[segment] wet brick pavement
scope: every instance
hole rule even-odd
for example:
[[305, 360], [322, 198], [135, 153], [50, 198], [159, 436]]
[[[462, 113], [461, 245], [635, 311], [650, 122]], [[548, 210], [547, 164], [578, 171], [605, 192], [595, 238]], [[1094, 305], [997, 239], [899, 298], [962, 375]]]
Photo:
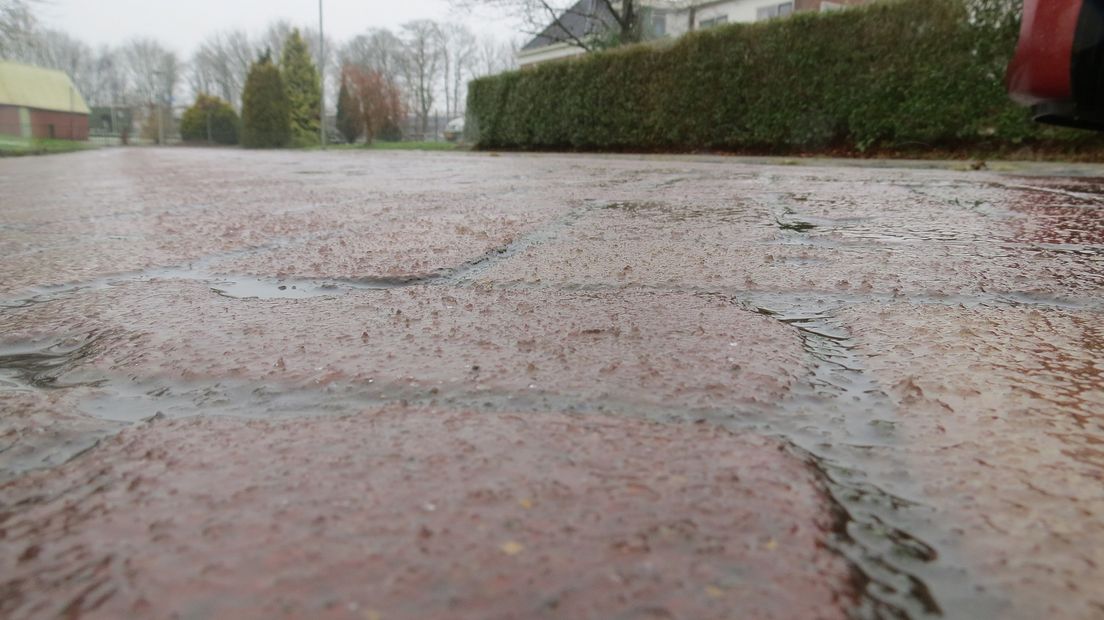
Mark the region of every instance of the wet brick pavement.
[[649, 618], [1034, 617], [1093, 618], [1104, 616], [1104, 226], [1104, 186], [1092, 169], [1029, 166], [997, 172], [816, 162], [800, 165], [708, 158], [134, 149], [0, 161], [0, 616], [13, 617]]

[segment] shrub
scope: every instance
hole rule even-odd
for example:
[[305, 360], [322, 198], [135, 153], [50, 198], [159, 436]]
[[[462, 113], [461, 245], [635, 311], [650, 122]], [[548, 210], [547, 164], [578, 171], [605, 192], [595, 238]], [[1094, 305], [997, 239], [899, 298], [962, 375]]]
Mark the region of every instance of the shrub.
[[229, 103], [217, 97], [204, 94], [200, 94], [193, 105], [183, 114], [180, 126], [181, 137], [184, 141], [214, 143], [225, 145], [238, 145], [240, 119]]
[[278, 148], [287, 146], [291, 138], [291, 124], [290, 105], [280, 72], [272, 62], [270, 56], [267, 54], [251, 67], [243, 93], [241, 143], [248, 148]]
[[383, 123], [375, 137], [384, 142], [399, 142], [403, 140], [403, 133], [402, 129], [396, 120], [392, 119], [388, 119]]
[[174, 121], [172, 111], [165, 106], [161, 106], [154, 104], [148, 104], [136, 110], [140, 127], [139, 138], [155, 143], [160, 144], [162, 130], [167, 141], [174, 134]]
[[1004, 68], [1014, 48], [1019, 26], [1016, 11], [978, 13], [980, 9], [1009, 0], [900, 0], [824, 14], [806, 13], [764, 23], [740, 24], [692, 33], [665, 47], [638, 45], [473, 81], [469, 93], [469, 136], [482, 148], [685, 150], [709, 149], [781, 152], [831, 149], [1005, 147], [1040, 140], [1068, 140], [1082, 134], [1034, 126], [1026, 111], [1009, 102], [1003, 83]]

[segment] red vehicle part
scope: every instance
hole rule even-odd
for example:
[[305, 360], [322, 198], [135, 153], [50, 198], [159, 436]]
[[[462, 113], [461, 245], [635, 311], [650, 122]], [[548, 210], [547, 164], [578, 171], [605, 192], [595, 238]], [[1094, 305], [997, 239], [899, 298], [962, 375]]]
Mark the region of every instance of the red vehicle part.
[[1024, 14], [1020, 40], [1015, 56], [1008, 69], [1007, 82], [1010, 95], [1018, 102], [1032, 106], [1037, 120], [1054, 124], [1104, 130], [1104, 0], [1025, 0]]

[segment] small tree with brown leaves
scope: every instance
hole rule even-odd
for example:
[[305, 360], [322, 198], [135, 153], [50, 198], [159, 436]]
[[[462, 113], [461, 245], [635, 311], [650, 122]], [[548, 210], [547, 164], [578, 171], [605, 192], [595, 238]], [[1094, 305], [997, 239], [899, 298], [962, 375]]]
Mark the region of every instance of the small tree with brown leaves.
[[360, 111], [361, 119], [360, 125], [369, 144], [378, 136], [394, 139], [395, 131], [406, 112], [401, 92], [395, 82], [380, 72], [347, 64], [342, 71], [343, 86], [347, 89], [347, 109]]

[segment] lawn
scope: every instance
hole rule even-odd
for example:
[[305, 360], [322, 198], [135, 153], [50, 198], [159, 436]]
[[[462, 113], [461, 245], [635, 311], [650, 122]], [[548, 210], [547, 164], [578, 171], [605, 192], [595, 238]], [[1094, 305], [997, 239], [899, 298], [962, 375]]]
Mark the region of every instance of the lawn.
[[390, 142], [376, 141], [368, 145], [362, 144], [336, 144], [330, 145], [327, 147], [338, 150], [347, 149], [390, 150], [427, 151], [451, 151], [465, 148], [455, 143], [431, 141], [412, 141]]
[[32, 155], [40, 155], [71, 152], [94, 148], [90, 143], [50, 139], [29, 139], [7, 136], [0, 136], [0, 157]]

